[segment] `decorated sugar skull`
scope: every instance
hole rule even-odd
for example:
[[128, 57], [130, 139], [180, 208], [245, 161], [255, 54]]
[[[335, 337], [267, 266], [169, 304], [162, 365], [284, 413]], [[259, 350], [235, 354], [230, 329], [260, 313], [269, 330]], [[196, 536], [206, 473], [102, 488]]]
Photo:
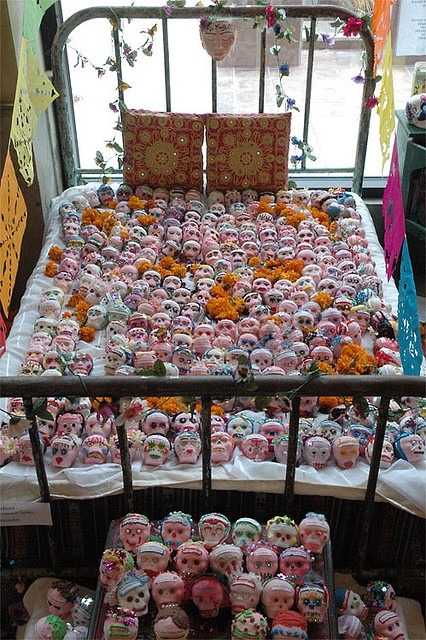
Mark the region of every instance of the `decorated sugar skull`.
[[256, 543], [248, 548], [246, 558], [246, 567], [247, 571], [255, 574], [261, 576], [262, 583], [266, 580], [273, 577], [277, 573], [278, 567], [278, 556], [272, 547], [267, 544], [261, 543]]
[[224, 599], [224, 586], [216, 576], [202, 576], [193, 583], [191, 591], [192, 600], [197, 608], [201, 618], [215, 618], [219, 613], [220, 608]]
[[104, 464], [108, 461], [109, 447], [108, 440], [101, 435], [95, 434], [85, 438], [82, 445], [83, 457], [83, 462], [86, 464]]
[[287, 610], [289, 611], [281, 611], [277, 613], [272, 621], [271, 628], [272, 637], [277, 638], [296, 638], [299, 640], [308, 640], [307, 623], [303, 616], [300, 612]]
[[75, 434], [69, 433], [63, 433], [65, 434], [53, 437], [51, 443], [51, 448], [52, 466], [66, 468], [68, 468], [72, 466], [77, 458], [81, 441]]
[[55, 421], [56, 423], [56, 435], [70, 434], [71, 433], [80, 436], [82, 433], [83, 428], [85, 423], [83, 415], [80, 412], [72, 410], [60, 410], [56, 415]]
[[279, 351], [274, 354], [274, 364], [281, 367], [287, 374], [297, 369], [298, 359], [293, 349], [287, 348]]
[[170, 428], [170, 419], [169, 415], [165, 411], [154, 409], [147, 412], [144, 416], [142, 422], [142, 429], [146, 435], [159, 434], [166, 436]]
[[181, 346], [173, 349], [172, 358], [172, 363], [177, 366], [180, 375], [186, 375], [190, 370], [192, 366], [196, 359], [196, 355], [192, 350], [185, 346]]
[[136, 562], [138, 569], [142, 571], [151, 578], [167, 570], [170, 559], [170, 550], [163, 544], [157, 541], [153, 540], [142, 543], [137, 549]]
[[295, 589], [292, 583], [283, 577], [274, 576], [268, 579], [264, 582], [261, 597], [261, 601], [266, 614], [268, 618], [273, 619], [279, 612], [291, 609], [294, 603], [295, 593]]
[[374, 630], [378, 636], [392, 639], [393, 640], [405, 640], [406, 638], [400, 619], [396, 613], [392, 611], [381, 611], [376, 614], [373, 622]]
[[254, 462], [258, 462], [265, 461], [268, 456], [269, 446], [268, 439], [260, 433], [252, 433], [243, 437], [240, 444], [241, 451], [244, 456]]
[[299, 611], [308, 623], [320, 623], [324, 621], [328, 609], [329, 601], [329, 593], [327, 587], [322, 585], [312, 583], [308, 583], [297, 587], [296, 590], [296, 605]]
[[279, 549], [285, 549], [297, 545], [299, 540], [298, 535], [298, 528], [294, 520], [287, 516], [275, 516], [266, 523], [266, 535], [268, 543]]
[[376, 613], [382, 610], [386, 610], [395, 612], [397, 608], [395, 591], [392, 585], [387, 582], [379, 580], [375, 580], [368, 583], [366, 586], [363, 598], [365, 603], [370, 610], [371, 613]]
[[339, 615], [349, 614], [355, 616], [361, 620], [364, 620], [368, 614], [368, 608], [358, 593], [348, 588], [340, 588], [335, 591], [334, 597], [337, 613]]
[[172, 640], [176, 638], [180, 638], [184, 640], [188, 637], [190, 626], [189, 617], [185, 610], [178, 606], [172, 606], [159, 610], [154, 620], [153, 627], [156, 640]]
[[292, 582], [296, 584], [302, 584], [312, 569], [312, 557], [310, 552], [303, 547], [295, 546], [286, 547], [280, 554], [279, 559], [279, 569], [282, 574]]
[[49, 614], [38, 619], [33, 628], [33, 640], [55, 640], [65, 638], [67, 631], [67, 625], [63, 619], [58, 616], [53, 614]]
[[320, 431], [320, 435], [325, 438], [331, 443], [339, 436], [342, 434], [342, 426], [338, 422], [331, 420], [324, 420], [319, 423]]
[[152, 581], [151, 594], [156, 606], [160, 609], [167, 607], [179, 605], [182, 603], [184, 596], [184, 591], [185, 587], [183, 579], [175, 572], [170, 571], [166, 571], [155, 576]]
[[330, 536], [330, 527], [324, 515], [319, 513], [309, 512], [301, 521], [299, 524], [299, 533], [301, 543], [314, 554], [321, 553]]
[[166, 462], [171, 453], [171, 442], [163, 435], [158, 433], [154, 433], [146, 437], [142, 447], [144, 464], [153, 467], [159, 466]]
[[121, 580], [126, 572], [134, 567], [134, 561], [130, 553], [126, 550], [122, 548], [108, 548], [103, 551], [99, 567], [99, 581], [104, 588], [109, 592], [114, 592], [118, 584]]
[[251, 518], [238, 518], [233, 524], [231, 530], [232, 543], [241, 548], [244, 553], [246, 552], [248, 547], [260, 540], [262, 531], [260, 523], [256, 520]]
[[[274, 439], [273, 446], [274, 444], [274, 454], [277, 461], [283, 464], [287, 464], [288, 452], [289, 436], [288, 434], [284, 434]], [[296, 464], [300, 462], [302, 458], [303, 446], [303, 440], [299, 437], [297, 438], [296, 453]]]
[[125, 637], [129, 640], [136, 640], [138, 633], [138, 618], [131, 610], [122, 608], [117, 606], [112, 606], [107, 608], [103, 628], [103, 637], [107, 640], [123, 637]]
[[201, 441], [200, 434], [196, 431], [182, 430], [175, 436], [174, 447], [175, 452], [178, 459], [181, 464], [195, 464], [200, 456], [201, 450]]
[[303, 453], [306, 463], [316, 469], [321, 469], [325, 468], [331, 455], [331, 445], [329, 441], [321, 436], [317, 436], [313, 435], [305, 439]]
[[209, 563], [209, 553], [203, 542], [199, 541], [189, 541], [181, 544], [176, 551], [175, 563], [178, 574], [183, 578], [192, 578], [206, 573]]
[[394, 448], [396, 457], [407, 461], [414, 465], [420, 464], [424, 460], [425, 454], [425, 444], [421, 436], [418, 433], [402, 432], [396, 438], [394, 442]]
[[127, 610], [131, 610], [138, 617], [146, 615], [148, 611], [148, 605], [150, 597], [149, 586], [149, 579], [147, 575], [141, 574], [133, 570], [129, 570], [124, 575], [120, 582], [118, 583], [116, 592], [118, 605]]
[[251, 608], [236, 614], [231, 626], [231, 640], [246, 640], [249, 638], [255, 638], [258, 640], [263, 640], [267, 637], [268, 627], [267, 619], [260, 613]]
[[237, 444], [240, 444], [243, 438], [248, 435], [253, 433], [254, 428], [254, 424], [252, 419], [248, 416], [240, 413], [241, 414], [236, 414], [229, 419], [226, 426], [228, 432], [235, 440]]
[[230, 461], [232, 459], [235, 443], [234, 439], [230, 433], [223, 431], [216, 431], [211, 433], [211, 459], [213, 464], [218, 464]]
[[[383, 441], [382, 450], [380, 456], [379, 468], [386, 469], [390, 467], [395, 457], [392, 440], [386, 436]], [[368, 463], [371, 464], [373, 453], [375, 437], [373, 434], [368, 440], [367, 445], [365, 449], [365, 458]]]
[[279, 420], [273, 419], [265, 419], [262, 423], [260, 427], [259, 433], [263, 435], [267, 438], [268, 442], [268, 447], [269, 453], [274, 453], [274, 440], [279, 437], [286, 433], [286, 428], [283, 423]]
[[212, 548], [210, 555], [210, 567], [214, 573], [224, 576], [229, 580], [231, 580], [242, 572], [243, 564], [243, 553], [241, 548], [234, 544], [220, 543]]
[[227, 538], [231, 528], [230, 522], [225, 515], [218, 513], [208, 513], [201, 516], [198, 525], [199, 533], [205, 547], [209, 550], [224, 542]]
[[77, 596], [74, 602], [71, 612], [73, 626], [75, 627], [79, 626], [89, 628], [90, 621], [94, 608], [95, 598], [90, 594], [86, 594], [81, 596]]
[[358, 441], [359, 453], [360, 456], [364, 456], [366, 447], [369, 441], [373, 434], [372, 429], [364, 425], [355, 423], [348, 426], [346, 431], [347, 435], [354, 437]]
[[337, 465], [343, 469], [348, 469], [354, 467], [359, 456], [359, 442], [355, 437], [348, 435], [340, 435], [333, 440], [332, 449], [333, 455]]
[[182, 543], [186, 542], [190, 539], [192, 531], [192, 520], [191, 516], [180, 511], [172, 512], [161, 522], [160, 534], [164, 543], [171, 551], [175, 551]]
[[129, 513], [120, 521], [119, 530], [119, 536], [125, 549], [133, 553], [136, 553], [138, 548], [145, 542], [148, 540], [151, 533], [151, 526], [148, 518], [144, 515], [137, 513]]
[[351, 614], [345, 614], [338, 617], [337, 621], [338, 627], [338, 632], [343, 639], [344, 640], [353, 640], [365, 638], [365, 635], [363, 625], [360, 619], [355, 616]]
[[231, 605], [231, 611], [233, 615], [249, 609], [255, 609], [259, 603], [262, 587], [261, 576], [251, 573], [241, 573], [233, 580], [230, 586], [230, 592], [229, 597]]
[[408, 122], [412, 125], [421, 129], [426, 129], [426, 93], [420, 93], [414, 95], [410, 97], [406, 103], [405, 108], [405, 114]]
[[47, 602], [49, 614], [55, 615], [63, 619], [68, 619], [78, 594], [78, 588], [76, 584], [67, 580], [55, 580], [51, 585], [47, 593]]

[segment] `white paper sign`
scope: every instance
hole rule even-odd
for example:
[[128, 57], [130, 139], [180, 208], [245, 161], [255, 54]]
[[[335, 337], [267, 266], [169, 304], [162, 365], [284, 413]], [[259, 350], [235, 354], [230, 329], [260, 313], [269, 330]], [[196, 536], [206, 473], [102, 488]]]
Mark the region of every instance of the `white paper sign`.
[[50, 505], [47, 503], [36, 502], [26, 503], [16, 503], [2, 504], [0, 507], [0, 526], [18, 526], [33, 525], [52, 526], [52, 521]]
[[396, 56], [417, 56], [422, 57], [426, 55], [426, 0], [404, 0], [399, 3], [399, 20], [395, 52]]

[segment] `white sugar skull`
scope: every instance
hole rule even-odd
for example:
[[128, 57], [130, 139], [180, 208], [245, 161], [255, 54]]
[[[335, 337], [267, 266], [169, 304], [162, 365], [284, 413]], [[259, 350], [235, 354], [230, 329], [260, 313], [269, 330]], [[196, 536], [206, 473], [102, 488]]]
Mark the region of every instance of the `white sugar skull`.
[[155, 576], [152, 582], [151, 591], [152, 598], [159, 609], [172, 606], [180, 605], [183, 601], [185, 588], [183, 579], [175, 572], [170, 571], [166, 571]]
[[200, 537], [203, 542], [205, 547], [209, 550], [224, 542], [227, 538], [231, 528], [231, 525], [227, 517], [219, 513], [210, 513], [202, 515], [200, 518], [198, 526]]
[[328, 541], [330, 536], [330, 527], [324, 515], [311, 512], [309, 511], [299, 524], [299, 533], [301, 543], [314, 554], [322, 552], [325, 545]]
[[337, 465], [343, 469], [353, 468], [355, 466], [360, 453], [359, 446], [359, 442], [355, 437], [348, 435], [340, 435], [333, 440], [332, 447], [333, 455]]
[[259, 347], [253, 349], [250, 353], [250, 361], [253, 367], [255, 367], [261, 372], [268, 367], [272, 365], [273, 359], [273, 355], [269, 349], [264, 347]]
[[219, 464], [230, 461], [232, 458], [235, 444], [232, 436], [230, 433], [223, 431], [214, 431], [211, 436], [211, 459], [213, 464]]
[[295, 590], [291, 582], [280, 577], [273, 577], [264, 582], [261, 597], [261, 601], [267, 617], [272, 620], [280, 612], [290, 610], [294, 604]]
[[65, 434], [53, 437], [51, 443], [52, 466], [66, 468], [71, 467], [74, 463], [78, 454], [81, 441], [75, 434]]
[[414, 95], [410, 97], [405, 106], [405, 114], [407, 119], [410, 124], [414, 126], [422, 129], [426, 129], [426, 93], [420, 93]]
[[287, 516], [275, 516], [267, 522], [266, 529], [266, 534], [268, 543], [280, 549], [285, 549], [297, 545], [299, 541], [298, 528], [294, 520]]
[[170, 551], [165, 545], [157, 541], [153, 540], [142, 543], [137, 549], [136, 562], [138, 568], [151, 578], [167, 570], [170, 559]]
[[234, 544], [229, 544], [224, 543], [214, 546], [210, 553], [210, 568], [216, 573], [225, 577], [230, 580], [242, 572], [243, 562], [243, 553], [241, 548]]
[[129, 571], [124, 574], [122, 579], [117, 586], [117, 599], [118, 605], [124, 609], [131, 610], [139, 617], [146, 615], [148, 609], [148, 605], [150, 597], [149, 586], [149, 579], [147, 575], [140, 574], [135, 571]]
[[233, 524], [231, 530], [232, 543], [241, 548], [243, 552], [246, 552], [248, 546], [259, 541], [261, 536], [261, 524], [254, 519], [250, 518], [238, 518]]
[[135, 553], [142, 544], [147, 541], [151, 533], [151, 526], [148, 518], [144, 515], [137, 513], [129, 513], [121, 519], [119, 527], [119, 537], [123, 544], [124, 548], [131, 552]]
[[[390, 467], [394, 459], [394, 455], [393, 443], [389, 438], [385, 437], [383, 443], [381, 452], [380, 457], [379, 468], [386, 469]], [[374, 442], [375, 438], [373, 435], [369, 440], [367, 445], [365, 449], [365, 458], [368, 463], [371, 464], [373, 454]]]
[[182, 430], [175, 436], [174, 445], [175, 452], [178, 459], [181, 464], [195, 464], [200, 456], [201, 450], [201, 439], [199, 433], [195, 431]]
[[237, 444], [241, 442], [244, 437], [252, 433], [254, 429], [254, 425], [252, 419], [246, 415], [242, 414], [236, 414], [230, 418], [226, 426], [228, 433], [236, 440]]
[[308, 464], [316, 469], [320, 469], [325, 468], [330, 457], [331, 453], [331, 445], [328, 440], [320, 436], [311, 436], [306, 439], [304, 443], [304, 458], [307, 463]]
[[171, 451], [171, 445], [169, 440], [163, 435], [157, 433], [153, 433], [146, 438], [142, 446], [144, 464], [150, 466], [156, 467], [161, 465], [169, 458]]
[[250, 573], [240, 573], [232, 582], [230, 586], [230, 592], [229, 597], [231, 605], [231, 611], [233, 615], [237, 614], [248, 609], [255, 609], [259, 602], [262, 588], [261, 577], [258, 575]]
[[162, 521], [160, 532], [163, 542], [171, 551], [176, 551], [179, 546], [190, 539], [192, 531], [192, 520], [189, 515], [179, 511], [177, 512], [172, 512]]
[[254, 462], [261, 462], [266, 460], [268, 456], [269, 445], [268, 440], [265, 436], [259, 433], [252, 433], [243, 437], [240, 446], [243, 456]]

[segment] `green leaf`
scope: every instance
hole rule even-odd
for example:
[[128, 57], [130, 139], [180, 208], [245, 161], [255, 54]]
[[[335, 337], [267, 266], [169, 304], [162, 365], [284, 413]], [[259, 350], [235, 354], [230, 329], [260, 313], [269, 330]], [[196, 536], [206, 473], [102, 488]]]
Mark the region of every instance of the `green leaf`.
[[255, 400], [255, 405], [257, 410], [259, 411], [263, 411], [267, 408], [270, 403], [272, 399], [273, 398], [267, 397], [256, 397]]
[[166, 374], [166, 368], [163, 361], [157, 359], [155, 362], [153, 367], [154, 371], [154, 375], [164, 377]]
[[99, 163], [104, 161], [104, 159], [103, 155], [100, 151], [96, 151], [95, 160], [98, 164], [99, 161]]
[[270, 49], [270, 53], [274, 56], [278, 57], [279, 54], [281, 50], [281, 46], [277, 45], [273, 45]]
[[52, 421], [54, 420], [54, 416], [48, 411], [44, 411], [40, 412], [36, 412], [38, 413], [36, 414], [39, 419], [47, 421]]
[[305, 37], [307, 42], [308, 41], [309, 43], [310, 37], [310, 31], [308, 27], [306, 25], [304, 28], [305, 32]]
[[116, 152], [121, 153], [123, 152], [123, 148], [117, 143], [116, 142], [113, 144], [113, 148]]
[[33, 405], [34, 413], [38, 414], [39, 411], [43, 411], [46, 409], [47, 405], [47, 399], [45, 398], [38, 398], [34, 401]]

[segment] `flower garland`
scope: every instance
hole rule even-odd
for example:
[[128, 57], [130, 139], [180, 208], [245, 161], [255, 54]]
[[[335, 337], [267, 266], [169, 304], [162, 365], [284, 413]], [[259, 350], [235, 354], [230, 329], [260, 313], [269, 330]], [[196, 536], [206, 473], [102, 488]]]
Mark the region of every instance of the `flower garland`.
[[373, 356], [368, 354], [364, 347], [354, 344], [348, 344], [343, 347], [339, 357], [336, 362], [335, 367], [337, 374], [346, 374], [363, 375], [375, 373], [377, 370], [378, 364], [376, 358]]
[[222, 285], [214, 285], [210, 291], [211, 296], [206, 305], [206, 310], [210, 317], [217, 320], [226, 319], [237, 321], [242, 313], [245, 309], [245, 304], [243, 298], [239, 296], [232, 297]]

